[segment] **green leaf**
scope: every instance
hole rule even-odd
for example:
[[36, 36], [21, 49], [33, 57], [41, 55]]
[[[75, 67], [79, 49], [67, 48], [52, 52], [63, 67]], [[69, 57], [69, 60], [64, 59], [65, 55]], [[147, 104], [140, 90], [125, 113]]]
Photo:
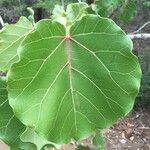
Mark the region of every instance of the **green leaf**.
[[21, 135], [21, 140], [24, 142], [29, 142], [33, 143], [37, 146], [37, 150], [41, 150], [45, 145], [51, 145], [52, 148], [52, 145], [56, 147], [58, 149], [60, 149], [60, 146], [55, 144], [56, 143], [52, 143], [48, 141], [47, 141], [41, 137], [36, 133], [35, 132], [33, 129], [27, 128], [29, 129], [25, 129], [27, 130]]
[[69, 33], [65, 33], [67, 29], [60, 23], [49, 20], [42, 20], [36, 24], [36, 30], [28, 35], [22, 43], [19, 50], [20, 61], [12, 66], [8, 74], [8, 87], [10, 103], [18, 117], [26, 125], [33, 128], [43, 137], [55, 143], [67, 143], [72, 139], [76, 140], [86, 138], [95, 130], [110, 127], [118, 118], [124, 116], [133, 108], [134, 100], [138, 92], [140, 84], [141, 72], [137, 57], [132, 54], [132, 43], [128, 36], [110, 19], [102, 18], [96, 15], [87, 15], [80, 20], [74, 23], [70, 29]]
[[89, 7], [88, 4], [84, 3], [73, 3], [75, 4], [71, 4], [67, 6], [67, 10], [66, 11], [68, 20], [71, 22], [74, 22], [81, 19], [81, 18], [87, 14], [86, 8], [87, 9]]
[[0, 31], [0, 70], [8, 70], [12, 64], [18, 60], [17, 51], [18, 48], [25, 36], [33, 29], [32, 25], [29, 20], [24, 17], [21, 17], [19, 21], [15, 24], [7, 25], [1, 30]]
[[13, 112], [10, 106], [9, 107], [8, 98], [8, 94], [6, 88], [6, 83], [5, 78], [0, 78], [0, 115], [0, 139], [4, 141], [4, 142], [10, 146], [11, 150], [35, 150], [35, 146], [29, 143], [23, 143], [20, 139], [20, 134], [24, 131], [26, 127], [15, 117]]
[[53, 15], [51, 17], [52, 19], [64, 25], [65, 27], [67, 22], [66, 16], [66, 13], [62, 6], [58, 5], [55, 5], [53, 12]]
[[66, 12], [62, 6], [56, 5], [53, 11], [52, 19], [64, 25], [65, 26], [71, 25], [73, 23], [78, 20], [79, 20], [88, 13], [87, 7], [88, 8], [90, 7], [85, 3], [75, 3], [73, 4], [69, 4], [67, 7]]
[[123, 22], [128, 22], [132, 20], [135, 16], [137, 14], [137, 10], [135, 0], [126, 0], [122, 8], [122, 11], [120, 16], [121, 20], [125, 21]]
[[120, 3], [120, 0], [98, 0], [97, 2], [96, 0], [97, 10], [98, 14], [103, 17], [108, 17], [110, 13], [112, 13], [114, 10], [114, 8], [115, 10]]
[[105, 149], [105, 140], [102, 134], [100, 133], [96, 133], [96, 134], [93, 139], [93, 145], [97, 147], [95, 148], [98, 148], [100, 150]]
[[28, 17], [29, 21], [31, 22], [34, 27], [35, 25], [34, 12], [35, 11], [31, 8], [33, 7], [28, 7], [27, 9], [30, 15]]
[[108, 17], [112, 14], [114, 13], [117, 18], [123, 20], [121, 21], [127, 22], [131, 21], [135, 16], [137, 12], [136, 3], [136, 1], [134, 0], [100, 0], [96, 1], [96, 6], [97, 4], [96, 10], [99, 15], [103, 17]]
[[150, 8], [150, 2], [148, 1], [144, 2], [143, 1], [143, 5], [148, 8]]

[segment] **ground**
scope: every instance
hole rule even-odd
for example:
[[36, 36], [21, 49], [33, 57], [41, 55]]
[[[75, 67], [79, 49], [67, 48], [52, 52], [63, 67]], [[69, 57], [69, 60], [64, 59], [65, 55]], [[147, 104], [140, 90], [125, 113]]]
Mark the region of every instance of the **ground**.
[[117, 123], [111, 128], [106, 130], [105, 133], [107, 144], [107, 150], [150, 150], [150, 113], [150, 109], [137, 109], [128, 115], [128, 116], [121, 120]]

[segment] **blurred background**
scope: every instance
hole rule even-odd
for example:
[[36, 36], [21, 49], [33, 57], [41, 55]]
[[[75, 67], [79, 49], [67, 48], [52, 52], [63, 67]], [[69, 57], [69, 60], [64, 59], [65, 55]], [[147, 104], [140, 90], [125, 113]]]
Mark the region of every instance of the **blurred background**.
[[[140, 92], [136, 99], [134, 110], [125, 118], [114, 125], [111, 129], [104, 131], [104, 134], [106, 138], [107, 148], [109, 150], [113, 149], [122, 150], [126, 149], [129, 150], [150, 150], [150, 106], [150, 38], [148, 39], [133, 39], [134, 47], [133, 52], [138, 56], [141, 66], [143, 74], [142, 76]], [[90, 4], [97, 4], [96, 8], [98, 13], [102, 16], [112, 18], [127, 34], [132, 33], [136, 31], [145, 24], [145, 27], [141, 30], [136, 33], [150, 33], [150, 0], [97, 0], [99, 1], [91, 0], [82, 0]], [[0, 0], [0, 15], [5, 23], [13, 23], [17, 22], [20, 16], [29, 16], [27, 9], [27, 7], [32, 7], [35, 12], [35, 20], [37, 21], [44, 18], [50, 18], [52, 14], [53, 9], [55, 5], [63, 5], [65, 9], [67, 4], [74, 2], [78, 2], [78, 0]], [[0, 145], [0, 150], [6, 150], [8, 146]], [[66, 150], [68, 149], [72, 150], [74, 148], [67, 147]], [[0, 28], [2, 28], [1, 24]]]

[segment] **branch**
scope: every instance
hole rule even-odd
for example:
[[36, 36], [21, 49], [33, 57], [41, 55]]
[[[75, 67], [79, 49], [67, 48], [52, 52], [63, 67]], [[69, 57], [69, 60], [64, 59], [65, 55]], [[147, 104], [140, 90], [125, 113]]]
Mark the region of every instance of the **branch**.
[[147, 40], [145, 39], [150, 39], [150, 33], [142, 33], [138, 34], [128, 34], [128, 38], [129, 37], [132, 39], [142, 39]]
[[0, 22], [3, 28], [4, 24], [5, 25], [3, 20], [0, 14]]
[[149, 24], [150, 24], [150, 21], [149, 21], [144, 24], [137, 30], [131, 33], [137, 33], [143, 29], [143, 28]]
[[61, 0], [61, 4], [64, 9], [64, 0]]

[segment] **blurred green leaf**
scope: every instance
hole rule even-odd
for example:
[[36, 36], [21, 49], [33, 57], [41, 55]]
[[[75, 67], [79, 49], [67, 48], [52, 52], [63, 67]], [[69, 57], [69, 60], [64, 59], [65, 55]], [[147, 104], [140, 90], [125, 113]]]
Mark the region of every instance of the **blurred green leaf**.
[[93, 140], [93, 144], [96, 148], [101, 149], [99, 150], [105, 149], [105, 140], [103, 136], [100, 132], [97, 132], [94, 137]]
[[137, 12], [136, 4], [135, 0], [125, 0], [124, 4], [123, 4], [120, 17], [122, 21], [123, 20], [124, 22], [128, 22], [132, 20], [135, 16]]
[[89, 6], [85, 3], [73, 3], [75, 4], [71, 4], [67, 6], [67, 10], [66, 11], [67, 15], [67, 19], [71, 22], [74, 22], [81, 19], [81, 18], [87, 14], [87, 11], [86, 10]]
[[143, 3], [143, 5], [149, 8], [150, 8], [150, 1], [147, 1]]
[[53, 20], [58, 22], [64, 25], [65, 26], [66, 26], [67, 20], [66, 15], [67, 15], [63, 7], [59, 5], [55, 5], [54, 9], [52, 13], [53, 15], [51, 17]]
[[97, 0], [96, 3], [97, 7], [97, 11], [100, 16], [104, 17], [108, 17], [114, 13], [114, 14], [117, 18], [123, 20], [121, 21], [127, 22], [131, 21], [135, 16], [137, 12], [136, 4], [135, 0]]
[[[83, 3], [77, 3], [69, 4], [67, 7], [66, 12], [62, 6], [58, 5], [55, 6], [53, 12], [52, 19], [64, 25], [65, 26], [71, 25], [73, 23], [78, 20], [79, 20], [88, 13], [89, 10], [86, 8], [90, 8], [87, 4], [82, 2]], [[92, 12], [92, 9], [91, 10]]]
[[114, 10], [120, 3], [120, 1], [118, 0], [100, 0], [96, 1], [96, 2], [98, 9], [98, 14], [103, 17], [108, 17], [110, 13], [111, 14]]

